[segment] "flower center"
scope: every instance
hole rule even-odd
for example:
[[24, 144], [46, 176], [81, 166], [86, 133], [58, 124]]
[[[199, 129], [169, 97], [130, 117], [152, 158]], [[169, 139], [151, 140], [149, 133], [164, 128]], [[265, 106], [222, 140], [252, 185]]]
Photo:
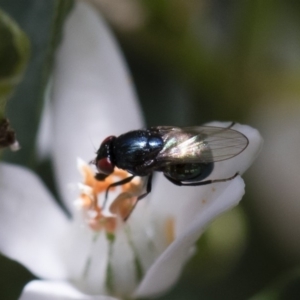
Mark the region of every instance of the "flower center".
[[[107, 234], [112, 234], [115, 232], [118, 222], [126, 219], [130, 214], [134, 208], [137, 202], [137, 198], [141, 192], [143, 187], [143, 181], [140, 177], [136, 177], [128, 183], [115, 187], [109, 188], [110, 185], [132, 175], [123, 170], [116, 168], [114, 172], [103, 180], [101, 181], [95, 179], [95, 173], [91, 167], [79, 158], [77, 164], [79, 170], [83, 177], [83, 182], [79, 184], [80, 195], [75, 204], [82, 212], [85, 221], [92, 230], [97, 231], [105, 230]], [[105, 194], [109, 187], [108, 202], [105, 198]], [[111, 197], [116, 195], [115, 190], [119, 190], [116, 197]]]

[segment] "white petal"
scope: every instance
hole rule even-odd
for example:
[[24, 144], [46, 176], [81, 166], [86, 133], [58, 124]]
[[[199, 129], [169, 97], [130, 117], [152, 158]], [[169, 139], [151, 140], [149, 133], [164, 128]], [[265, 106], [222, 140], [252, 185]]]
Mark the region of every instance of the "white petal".
[[66, 217], [53, 198], [43, 185], [41, 181], [30, 171], [20, 167], [2, 163], [0, 166], [0, 188], [1, 192], [0, 207], [0, 251], [10, 258], [18, 261], [24, 265], [36, 275], [46, 278], [65, 278], [66, 274], [62, 263], [59, 258], [61, 254], [58, 245], [61, 244], [64, 238], [64, 234], [69, 227], [69, 223]]
[[57, 54], [53, 76], [54, 80], [53, 87], [54, 109], [53, 116], [54, 128], [53, 132], [54, 156], [55, 168], [59, 185], [64, 198], [68, 200], [70, 209], [74, 209], [70, 203], [77, 197], [76, 193], [72, 195], [66, 186], [70, 183], [75, 183], [81, 180], [80, 176], [76, 168], [76, 157], [81, 157], [86, 161], [93, 159], [96, 151], [103, 139], [110, 135], [118, 135], [127, 131], [141, 127], [142, 121], [130, 78], [116, 44], [110, 32], [99, 15], [85, 3], [78, 1], [66, 22], [62, 43]]
[[108, 247], [105, 234], [101, 232], [98, 237], [86, 226], [75, 221], [72, 229], [66, 237], [64, 243], [62, 260], [68, 271], [69, 276], [68, 278], [82, 291], [93, 294], [102, 294], [105, 289], [106, 270], [108, 258], [107, 259], [108, 251]]
[[[151, 201], [154, 208], [154, 213], [163, 218], [173, 217], [175, 221], [175, 230], [176, 238], [173, 244], [161, 255], [148, 272], [142, 283], [137, 291], [137, 296], [146, 296], [159, 294], [171, 286], [177, 279], [184, 264], [189, 257], [191, 248], [201, 234], [205, 226], [209, 223], [217, 216], [223, 212], [238, 204], [241, 199], [244, 192], [244, 184], [241, 178], [238, 177], [233, 180], [196, 187], [177, 187], [170, 183], [165, 179], [159, 177], [157, 183], [151, 196]], [[219, 179], [231, 177], [237, 172], [242, 173], [249, 167], [257, 155], [261, 147], [262, 140], [258, 132], [254, 128], [237, 124], [233, 127], [247, 136], [249, 140], [249, 145], [245, 151], [232, 159], [225, 161], [216, 163], [212, 175], [207, 179]], [[225, 127], [230, 124], [216, 122], [208, 125]]]
[[70, 283], [62, 281], [40, 281], [36, 280], [32, 281], [26, 285], [19, 300], [73, 300], [71, 299], [78, 300], [116, 300], [118, 299], [106, 296], [93, 296], [84, 294], [79, 291], [75, 288]]
[[[190, 221], [197, 217], [199, 213], [208, 206], [223, 193], [224, 190], [231, 182], [221, 182], [202, 186], [188, 187], [178, 187], [171, 183], [160, 175], [155, 185], [154, 183], [153, 191], [151, 195], [151, 203], [154, 208], [156, 214], [175, 217], [176, 221], [176, 235], [177, 235], [184, 231], [187, 225]], [[242, 153], [231, 159], [215, 163], [213, 173], [206, 179], [223, 179], [233, 176], [236, 172], [243, 173], [249, 167], [260, 151], [262, 144], [262, 139], [258, 131], [248, 126], [236, 124], [233, 128], [245, 134], [249, 140], [249, 145]], [[215, 122], [207, 124], [212, 126], [227, 127], [230, 123]]]
[[191, 254], [191, 248], [200, 236], [207, 225], [220, 214], [236, 205], [242, 197], [244, 193], [244, 185], [243, 180], [239, 177], [233, 179], [223, 193], [214, 201], [212, 205], [208, 206], [205, 212], [199, 214], [199, 218], [191, 219], [188, 227], [185, 233], [181, 234], [166, 250], [155, 262], [149, 270], [135, 293], [135, 297], [144, 297], [155, 296], [160, 294], [171, 287], [178, 278], [185, 263]]
[[38, 157], [41, 160], [45, 159], [49, 157], [53, 146], [52, 135], [52, 109], [50, 101], [51, 95], [50, 96], [51, 86], [52, 82], [50, 81], [48, 84], [45, 94], [44, 106], [42, 112], [41, 119], [37, 135], [36, 144], [37, 151]]
[[[218, 179], [227, 178], [234, 175], [237, 172], [242, 175], [251, 165], [259, 153], [261, 149], [263, 141], [258, 131], [250, 126], [245, 125], [235, 124], [233, 129], [237, 130], [246, 135], [249, 141], [249, 145], [242, 153], [231, 159], [215, 163], [213, 172], [208, 179]], [[195, 218], [198, 212], [211, 203], [211, 199], [216, 199], [224, 190], [230, 182], [225, 182], [223, 183], [216, 183], [209, 185], [198, 187], [198, 200], [194, 196], [189, 203], [190, 204], [183, 207], [183, 212], [181, 215], [178, 226], [178, 231], [182, 231], [189, 220]], [[220, 126], [225, 123], [220, 123], [213, 125]]]
[[135, 270], [134, 251], [130, 245], [129, 238], [125, 228], [121, 228], [116, 235], [116, 239], [113, 246], [112, 264], [113, 276], [114, 291], [116, 295], [121, 295], [125, 298], [131, 295], [133, 290], [136, 288], [137, 284], [135, 274], [136, 276]]

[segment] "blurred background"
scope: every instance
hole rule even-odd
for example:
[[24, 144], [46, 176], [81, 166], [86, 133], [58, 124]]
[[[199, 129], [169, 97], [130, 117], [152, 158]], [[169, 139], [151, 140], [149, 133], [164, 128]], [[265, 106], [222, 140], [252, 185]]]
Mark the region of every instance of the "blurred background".
[[[114, 31], [132, 73], [147, 125], [173, 125], [178, 126], [199, 125], [212, 120], [234, 121], [251, 125], [260, 131], [265, 141], [262, 153], [244, 177], [246, 184], [246, 195], [238, 207], [220, 218], [212, 224], [198, 243], [198, 252], [187, 265], [177, 285], [160, 300], [237, 299], [300, 299], [300, 166], [300, 2], [293, 0], [171, 0], [92, 0]], [[53, 187], [52, 178], [45, 175], [51, 173], [51, 164], [37, 165], [33, 163], [35, 141], [42, 104], [41, 97], [51, 59], [49, 48], [51, 33], [56, 2], [35, 0], [0, 0], [0, 8], [12, 17], [27, 35], [31, 44], [31, 55], [24, 76], [7, 105], [6, 114], [17, 133], [22, 150], [14, 154], [6, 150], [1, 157], [5, 160], [35, 168], [43, 177], [49, 188]], [[17, 299], [25, 283], [34, 277], [21, 266], [4, 257], [0, 257], [0, 299]], [[4, 35], [0, 29], [0, 52]]]

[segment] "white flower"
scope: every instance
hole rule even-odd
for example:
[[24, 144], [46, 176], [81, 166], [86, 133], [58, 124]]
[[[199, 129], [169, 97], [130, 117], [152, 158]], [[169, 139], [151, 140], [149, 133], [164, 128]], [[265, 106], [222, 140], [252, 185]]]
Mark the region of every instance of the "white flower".
[[[44, 155], [51, 155], [61, 198], [73, 217], [69, 219], [42, 183], [33, 172], [20, 167], [7, 164], [0, 164], [0, 250], [7, 256], [20, 262], [41, 279], [28, 283], [21, 296], [21, 300], [48, 299], [112, 299], [107, 294], [120, 298], [129, 298], [155, 296], [167, 290], [176, 282], [185, 263], [192, 254], [194, 244], [209, 223], [220, 214], [236, 205], [241, 199], [244, 193], [244, 183], [240, 176], [230, 181], [199, 187], [177, 187], [159, 176], [149, 197], [139, 203], [127, 222], [116, 227], [114, 231], [114, 239], [109, 239], [104, 230], [97, 234], [87, 226], [74, 205], [79, 193], [74, 189], [70, 192], [70, 184], [82, 181], [76, 166], [76, 157], [81, 157], [88, 162], [101, 141], [108, 135], [118, 135], [124, 132], [142, 127], [140, 115], [131, 86], [130, 79], [127, 74], [115, 44], [99, 16], [84, 3], [78, 2], [67, 21], [62, 44], [57, 55], [53, 77], [53, 102], [49, 108], [48, 121], [48, 136], [43, 143]], [[243, 173], [250, 165], [259, 151], [261, 139], [257, 131], [249, 127], [236, 124], [234, 128], [245, 134], [251, 142], [245, 151], [231, 160], [216, 163], [214, 173], [209, 177], [217, 179], [230, 177], [237, 172]], [[215, 123], [211, 125], [226, 127], [228, 123]], [[85, 186], [85, 193], [89, 192]]]

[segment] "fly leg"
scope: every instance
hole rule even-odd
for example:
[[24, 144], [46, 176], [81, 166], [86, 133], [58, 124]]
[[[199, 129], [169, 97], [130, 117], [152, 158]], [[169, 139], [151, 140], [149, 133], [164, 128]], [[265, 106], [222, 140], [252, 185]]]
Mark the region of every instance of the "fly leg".
[[138, 202], [139, 201], [144, 198], [151, 192], [152, 186], [152, 176], [154, 175], [150, 174], [148, 178], [146, 189], [146, 192], [140, 195], [137, 199], [131, 210], [128, 215], [124, 218], [124, 222], [125, 221], [129, 218], [136, 206]]
[[233, 127], [236, 123], [237, 122], [232, 121], [234, 122], [230, 122], [232, 123], [227, 127], [225, 128], [228, 129], [229, 129]]
[[177, 180], [176, 180], [164, 174], [167, 179], [174, 184], [180, 186], [197, 186], [206, 185], [218, 182], [222, 182], [229, 181], [233, 179], [240, 174], [238, 173], [237, 173], [233, 176], [228, 178], [212, 180], [200, 181], [201, 182], [185, 183], [181, 181]]
[[94, 177], [94, 178], [99, 181], [103, 181], [110, 175], [108, 175], [101, 173], [96, 173]]
[[146, 192], [138, 197], [137, 201], [142, 200], [144, 198], [151, 192], [152, 188], [152, 179], [153, 175], [151, 173], [148, 178], [146, 189]]
[[111, 184], [107, 187], [105, 195], [105, 199], [103, 204], [103, 208], [105, 207], [108, 197], [108, 193], [110, 189], [110, 188], [115, 187], [121, 185], [123, 185], [130, 182], [135, 176], [136, 175], [132, 175], [132, 176], [126, 178], [122, 180]]

